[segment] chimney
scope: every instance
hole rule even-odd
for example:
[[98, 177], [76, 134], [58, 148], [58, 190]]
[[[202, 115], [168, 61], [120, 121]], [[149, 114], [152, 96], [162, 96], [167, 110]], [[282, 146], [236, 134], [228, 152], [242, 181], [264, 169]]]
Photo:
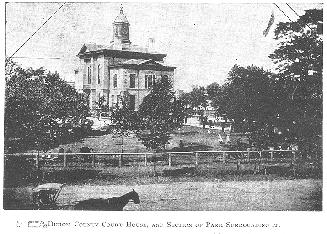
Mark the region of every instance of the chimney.
[[155, 39], [154, 38], [150, 38], [149, 37], [147, 46], [148, 52], [155, 52]]

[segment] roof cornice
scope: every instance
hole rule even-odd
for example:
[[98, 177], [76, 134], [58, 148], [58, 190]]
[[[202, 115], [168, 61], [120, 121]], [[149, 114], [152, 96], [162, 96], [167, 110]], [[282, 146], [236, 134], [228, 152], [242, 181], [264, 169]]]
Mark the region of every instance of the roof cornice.
[[154, 53], [149, 53], [141, 52], [126, 50], [118, 50], [106, 49], [102, 49], [100, 50], [92, 51], [81, 53], [80, 52], [77, 56], [80, 58], [84, 58], [91, 57], [94, 55], [102, 55], [102, 54], [106, 56], [106, 55], [111, 57], [130, 58], [137, 58], [152, 59], [157, 60], [155, 61], [161, 60], [167, 56], [166, 54]]
[[166, 71], [173, 71], [177, 68], [176, 67], [170, 66], [159, 65], [159, 64], [155, 66], [154, 65], [140, 64], [142, 65], [132, 64], [119, 64], [115, 65], [111, 65], [108, 67], [113, 68], [123, 68], [127, 69], [142, 70], [149, 70]]

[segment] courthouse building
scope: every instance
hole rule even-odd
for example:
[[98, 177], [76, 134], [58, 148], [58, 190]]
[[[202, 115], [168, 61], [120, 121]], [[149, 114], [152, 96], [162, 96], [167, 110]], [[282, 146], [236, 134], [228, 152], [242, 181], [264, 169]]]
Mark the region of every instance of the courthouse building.
[[160, 79], [169, 79], [173, 82], [174, 71], [175, 67], [165, 65], [164, 60], [166, 54], [151, 51], [151, 40], [147, 48], [142, 48], [132, 44], [129, 38], [129, 23], [121, 7], [119, 15], [115, 19], [113, 23], [113, 34], [112, 39], [108, 45], [84, 44], [77, 55], [80, 59], [80, 66], [75, 72], [76, 76], [75, 87], [78, 91], [86, 93], [89, 97], [90, 107], [94, 108], [100, 97], [104, 97], [106, 102], [110, 107], [114, 107], [116, 103], [120, 103], [123, 97], [128, 97], [129, 102], [129, 107], [134, 110], [138, 110], [139, 106], [145, 96], [149, 94], [151, 88], [156, 81]]

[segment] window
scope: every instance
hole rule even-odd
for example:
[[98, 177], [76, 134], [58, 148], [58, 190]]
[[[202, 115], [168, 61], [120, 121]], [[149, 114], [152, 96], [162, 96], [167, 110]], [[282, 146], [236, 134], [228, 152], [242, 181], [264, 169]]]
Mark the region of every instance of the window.
[[98, 78], [98, 84], [100, 84], [100, 65], [98, 65], [98, 74], [97, 72]]
[[115, 99], [115, 95], [113, 95], [112, 94], [111, 99], [112, 106], [114, 106]]
[[109, 86], [111, 86], [110, 81], [110, 67], [108, 65], [108, 80]]
[[117, 74], [114, 74], [113, 81], [113, 87], [116, 88], [117, 88]]
[[136, 74], [130, 74], [130, 88], [135, 88], [135, 82]]
[[129, 95], [129, 109], [131, 110], [135, 110], [135, 95]]
[[88, 79], [88, 84], [91, 84], [91, 67], [88, 67], [88, 71], [87, 75]]
[[149, 89], [152, 88], [152, 87], [155, 83], [155, 75], [153, 74], [149, 74], [151, 75], [145, 75], [145, 88]]

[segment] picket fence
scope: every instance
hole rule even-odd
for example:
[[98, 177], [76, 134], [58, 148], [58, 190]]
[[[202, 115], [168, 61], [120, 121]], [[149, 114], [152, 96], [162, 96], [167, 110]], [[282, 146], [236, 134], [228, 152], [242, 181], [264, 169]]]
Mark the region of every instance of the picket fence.
[[89, 153], [29, 153], [5, 154], [5, 162], [11, 157], [26, 157], [26, 159], [34, 163], [37, 168], [42, 167], [51, 167], [55, 166], [64, 168], [85, 165], [93, 167], [98, 167], [102, 163], [108, 166], [125, 167], [123, 166], [134, 164], [140, 166], [147, 166], [160, 163], [169, 167], [187, 164], [197, 167], [201, 164], [220, 163], [235, 163], [239, 164], [244, 163], [254, 163], [258, 164], [283, 162], [294, 163], [296, 162], [298, 150], [270, 150], [254, 151], [248, 150], [246, 151], [205, 151], [183, 152], [148, 153], [99, 153], [95, 152]]

